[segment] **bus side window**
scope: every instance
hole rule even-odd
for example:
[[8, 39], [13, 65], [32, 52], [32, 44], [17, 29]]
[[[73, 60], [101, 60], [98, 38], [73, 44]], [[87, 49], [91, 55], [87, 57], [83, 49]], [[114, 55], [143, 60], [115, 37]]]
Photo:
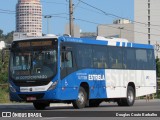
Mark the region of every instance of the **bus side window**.
[[61, 66], [62, 70], [64, 68], [72, 68], [73, 67], [73, 63], [72, 54], [71, 52], [62, 52], [61, 57]]

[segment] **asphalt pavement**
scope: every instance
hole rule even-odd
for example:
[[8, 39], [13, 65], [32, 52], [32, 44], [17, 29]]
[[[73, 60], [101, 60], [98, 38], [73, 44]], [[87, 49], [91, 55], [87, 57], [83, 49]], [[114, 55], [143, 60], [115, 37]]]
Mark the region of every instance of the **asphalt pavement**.
[[[70, 104], [51, 104], [50, 107], [47, 107], [46, 110], [41, 111], [35, 110], [32, 104], [30, 103], [16, 103], [0, 104], [0, 116], [2, 116], [2, 111], [5, 117], [6, 113], [7, 112], [11, 113], [11, 116], [7, 117], [0, 118], [0, 120], [22, 120], [20, 119], [26, 120], [30, 119], [35, 120], [74, 120], [80, 120], [84, 119], [91, 120], [118, 120], [138, 120], [136, 119], [145, 120], [160, 120], [160, 117], [155, 116], [157, 115], [160, 116], [160, 100], [156, 99], [155, 100], [151, 100], [148, 102], [145, 100], [136, 100], [134, 106], [128, 107], [121, 107], [116, 104], [118, 103], [107, 103], [103, 102], [99, 107], [87, 107], [83, 109], [74, 109], [72, 105]], [[39, 118], [34, 118], [37, 117]]]

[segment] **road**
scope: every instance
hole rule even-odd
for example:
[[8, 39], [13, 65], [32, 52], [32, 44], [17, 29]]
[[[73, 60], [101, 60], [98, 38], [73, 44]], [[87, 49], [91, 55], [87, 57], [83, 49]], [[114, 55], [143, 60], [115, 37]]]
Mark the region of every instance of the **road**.
[[[151, 100], [148, 102], [147, 102], [144, 100], [136, 100], [134, 106], [130, 107], [120, 107], [115, 103], [103, 103], [98, 107], [89, 107], [82, 109], [74, 109], [71, 104], [51, 104], [50, 107], [46, 108], [46, 110], [42, 111], [35, 110], [32, 104], [30, 103], [18, 103], [4, 104], [0, 104], [0, 109], [1, 113], [0, 114], [3, 112], [14, 112], [23, 113], [27, 112], [32, 113], [42, 113], [42, 117], [47, 113], [51, 116], [53, 115], [53, 117], [38, 118], [32, 118], [30, 119], [37, 120], [56, 120], [54, 119], [61, 120], [59, 119], [66, 120], [73, 120], [75, 119], [73, 116], [77, 117], [76, 120], [81, 120], [87, 118], [87, 120], [106, 120], [105, 116], [107, 116], [107, 119], [112, 120], [123, 120], [127, 119], [132, 120], [136, 120], [140, 117], [141, 120], [151, 120], [149, 119], [156, 120], [160, 120], [160, 117], [144, 117], [140, 116], [135, 118], [133, 117], [123, 118], [125, 117], [116, 117], [116, 113], [119, 116], [121, 116], [121, 112], [124, 113], [131, 115], [131, 113], [135, 113], [136, 115], [140, 113], [140, 115], [145, 111], [149, 112], [150, 114], [154, 112], [156, 115], [156, 112], [160, 113], [160, 100]], [[3, 120], [7, 119], [8, 120], [19, 120], [24, 119], [22, 120], [27, 120], [30, 118], [18, 118], [15, 116], [13, 116], [17, 118], [0, 118], [0, 120], [2, 119]], [[82, 118], [80, 114], [82, 114], [84, 115]], [[113, 117], [110, 117], [110, 115], [112, 116], [113, 114]], [[95, 117], [90, 117], [93, 116]]]

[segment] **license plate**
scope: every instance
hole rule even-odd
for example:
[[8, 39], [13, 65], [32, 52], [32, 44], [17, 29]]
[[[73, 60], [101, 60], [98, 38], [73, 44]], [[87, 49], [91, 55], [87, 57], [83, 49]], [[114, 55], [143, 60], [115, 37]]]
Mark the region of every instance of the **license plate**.
[[31, 101], [36, 100], [36, 97], [27, 97], [27, 101]]

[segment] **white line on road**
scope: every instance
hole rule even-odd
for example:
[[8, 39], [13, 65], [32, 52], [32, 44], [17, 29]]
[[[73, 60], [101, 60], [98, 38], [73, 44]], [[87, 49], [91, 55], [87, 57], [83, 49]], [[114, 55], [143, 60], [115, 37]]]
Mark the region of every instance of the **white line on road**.
[[60, 119], [66, 119], [68, 117], [52, 117], [50, 118], [44, 118], [41, 120], [47, 120]]

